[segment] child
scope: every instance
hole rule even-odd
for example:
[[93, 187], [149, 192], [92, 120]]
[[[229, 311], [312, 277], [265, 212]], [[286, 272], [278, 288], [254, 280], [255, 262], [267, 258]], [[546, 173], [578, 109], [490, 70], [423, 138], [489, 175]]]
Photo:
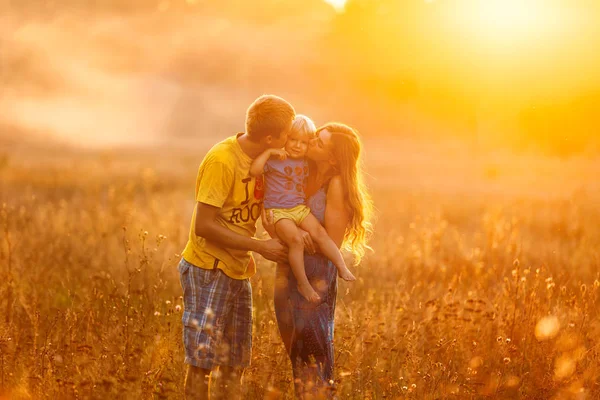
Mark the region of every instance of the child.
[[311, 237], [318, 245], [324, 255], [334, 263], [341, 278], [348, 281], [355, 281], [354, 277], [347, 267], [340, 251], [316, 218], [305, 204], [305, 195], [304, 191], [308, 175], [308, 164], [305, 158], [310, 141], [315, 135], [316, 129], [314, 124], [307, 116], [297, 115], [294, 120], [284, 149], [268, 149], [255, 159], [250, 169], [250, 173], [253, 177], [264, 173], [265, 183], [264, 207], [268, 211], [272, 210], [276, 233], [289, 247], [289, 263], [293, 273], [297, 280], [299, 292], [309, 301], [318, 302], [320, 297], [310, 284], [307, 278], [304, 268], [304, 246], [298, 227], [309, 233]]

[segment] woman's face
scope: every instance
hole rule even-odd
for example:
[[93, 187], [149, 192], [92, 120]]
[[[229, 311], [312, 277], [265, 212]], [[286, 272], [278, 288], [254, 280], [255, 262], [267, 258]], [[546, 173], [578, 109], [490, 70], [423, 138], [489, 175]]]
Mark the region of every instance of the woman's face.
[[325, 129], [318, 132], [316, 137], [310, 141], [308, 149], [306, 156], [314, 161], [329, 161], [334, 159], [332, 151], [332, 141], [331, 134], [332, 133]]

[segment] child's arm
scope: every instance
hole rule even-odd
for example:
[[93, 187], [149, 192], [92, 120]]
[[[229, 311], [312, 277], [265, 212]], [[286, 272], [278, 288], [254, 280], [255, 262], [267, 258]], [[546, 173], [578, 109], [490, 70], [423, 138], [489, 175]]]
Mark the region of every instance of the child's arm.
[[264, 168], [267, 162], [271, 156], [276, 155], [282, 160], [285, 160], [287, 157], [287, 152], [282, 149], [276, 149], [272, 148], [266, 150], [262, 153], [254, 160], [252, 164], [249, 172], [251, 176], [255, 177], [260, 175], [264, 172]]

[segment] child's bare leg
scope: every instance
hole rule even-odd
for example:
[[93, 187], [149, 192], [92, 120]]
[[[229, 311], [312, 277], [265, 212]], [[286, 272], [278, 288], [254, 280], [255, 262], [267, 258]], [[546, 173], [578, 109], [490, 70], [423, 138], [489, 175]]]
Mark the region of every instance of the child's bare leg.
[[303, 241], [297, 226], [292, 220], [286, 219], [280, 219], [275, 226], [276, 232], [280, 239], [284, 241], [288, 246], [289, 251], [288, 256], [291, 269], [298, 283], [299, 292], [309, 301], [314, 302], [318, 302], [320, 297], [310, 284], [307, 278], [304, 267], [304, 246]]
[[343, 279], [347, 281], [354, 281], [356, 278], [347, 267], [342, 255], [339, 249], [327, 233], [324, 227], [319, 222], [313, 214], [311, 213], [304, 219], [300, 225], [301, 228], [309, 233], [311, 237], [319, 246], [324, 255], [334, 263], [338, 271], [338, 275]]

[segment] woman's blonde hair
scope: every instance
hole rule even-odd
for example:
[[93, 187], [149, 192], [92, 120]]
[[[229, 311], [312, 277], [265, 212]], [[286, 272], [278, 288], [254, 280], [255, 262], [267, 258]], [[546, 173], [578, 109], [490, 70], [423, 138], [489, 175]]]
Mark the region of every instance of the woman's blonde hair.
[[293, 120], [292, 125], [291, 132], [297, 132], [303, 135], [306, 135], [312, 138], [315, 136], [317, 129], [314, 123], [310, 118], [306, 116], [301, 114], [297, 114]]
[[327, 123], [319, 128], [317, 132], [325, 130], [331, 133], [332, 153], [337, 163], [335, 167], [341, 178], [345, 193], [344, 193], [351, 219], [344, 237], [343, 248], [351, 252], [355, 257], [355, 264], [359, 263], [366, 251], [372, 249], [366, 244], [372, 233], [372, 225], [371, 220], [373, 212], [373, 204], [363, 178], [363, 169], [361, 153], [362, 146], [358, 132], [354, 129], [344, 124], [338, 123]]

